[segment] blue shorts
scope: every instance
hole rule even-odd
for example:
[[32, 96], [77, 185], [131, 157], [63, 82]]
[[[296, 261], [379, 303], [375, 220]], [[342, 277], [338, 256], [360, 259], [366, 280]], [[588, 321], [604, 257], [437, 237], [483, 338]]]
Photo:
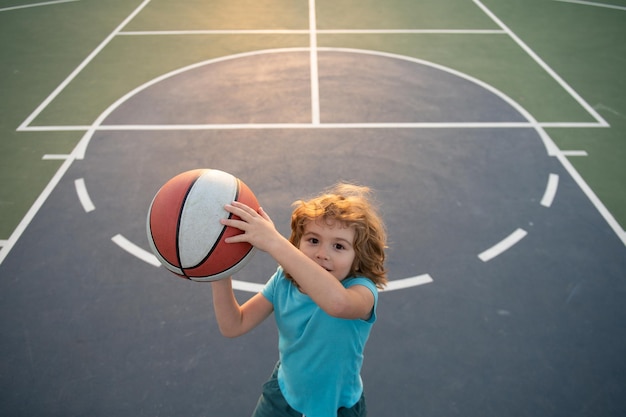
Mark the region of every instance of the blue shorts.
[[[251, 417], [303, 417], [302, 413], [295, 410], [287, 403], [279, 387], [277, 375], [280, 364], [278, 362], [269, 380], [263, 386], [263, 391], [259, 399], [256, 407]], [[341, 407], [337, 412], [337, 417], [366, 417], [367, 413], [364, 394], [352, 408]]]

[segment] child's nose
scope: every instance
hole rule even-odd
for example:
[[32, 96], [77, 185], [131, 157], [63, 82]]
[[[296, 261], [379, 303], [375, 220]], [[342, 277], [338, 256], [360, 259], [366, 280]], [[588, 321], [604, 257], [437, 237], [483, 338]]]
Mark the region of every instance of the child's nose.
[[328, 259], [327, 251], [324, 248], [320, 247], [319, 247], [317, 252], [316, 254], [317, 258], [322, 259]]

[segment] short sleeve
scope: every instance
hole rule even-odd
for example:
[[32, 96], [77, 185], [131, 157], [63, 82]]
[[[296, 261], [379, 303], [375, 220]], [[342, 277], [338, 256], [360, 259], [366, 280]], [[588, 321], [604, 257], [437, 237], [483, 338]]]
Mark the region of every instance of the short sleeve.
[[273, 275], [267, 282], [261, 292], [261, 293], [270, 303], [274, 304], [274, 297], [277, 284], [278, 280], [281, 275], [282, 269], [279, 267]]
[[355, 278], [351, 278], [347, 279], [342, 282], [345, 288], [349, 288], [355, 285], [361, 285], [367, 287], [372, 293], [374, 297], [374, 304], [372, 314], [368, 320], [365, 320], [369, 323], [374, 323], [376, 320], [376, 314], [378, 299], [378, 290], [375, 284], [370, 279], [362, 277]]

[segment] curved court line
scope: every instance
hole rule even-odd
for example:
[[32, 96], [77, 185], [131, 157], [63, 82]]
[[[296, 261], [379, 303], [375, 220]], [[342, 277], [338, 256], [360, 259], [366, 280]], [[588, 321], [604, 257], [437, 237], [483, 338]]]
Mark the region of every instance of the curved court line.
[[520, 228], [519, 228], [507, 237], [490, 248], [486, 250], [477, 256], [484, 262], [487, 262], [501, 254], [516, 244], [527, 235], [526, 231]]
[[[313, 51], [334, 52], [342, 52], [386, 57], [421, 64], [448, 73], [473, 83], [499, 97], [520, 113], [529, 122], [528, 127], [535, 128], [542, 140], [549, 156], [559, 155], [559, 150], [552, 140], [539, 125], [536, 119], [518, 103], [510, 97], [494, 87], [480, 80], [456, 70], [434, 63], [416, 58], [384, 52], [345, 48], [320, 48], [302, 47], [300, 48], [288, 48], [254, 51], [211, 59], [187, 66], [162, 75], [132, 90], [109, 106], [93, 123], [77, 145], [72, 154], [77, 159], [84, 159], [87, 147], [94, 133], [99, 130], [102, 124], [111, 113], [132, 97], [152, 86], [162, 81], [191, 70], [216, 63], [265, 54], [300, 52], [309, 52], [310, 58]], [[491, 259], [510, 247], [516, 242], [509, 245], [511, 236], [493, 248], [480, 255], [481, 259]], [[315, 118], [314, 111], [312, 123], [303, 126], [328, 127], [348, 126], [353, 127], [355, 125], [337, 124], [329, 126], [319, 123]], [[388, 127], [387, 124], [374, 124], [367, 124], [369, 127], [382, 126]], [[247, 124], [233, 126], [249, 127]], [[395, 124], [397, 128], [402, 124]], [[520, 235], [514, 233], [513, 237]], [[311, 72], [314, 75], [313, 68]]]
[[111, 240], [124, 250], [134, 256], [149, 264], [157, 267], [161, 266], [161, 264], [157, 257], [130, 241], [120, 234], [116, 234]]
[[558, 188], [559, 180], [559, 175], [551, 173], [549, 176], [546, 188], [540, 204], [545, 207], [551, 207], [555, 197]]
[[[434, 282], [432, 278], [429, 274], [424, 274], [419, 276], [396, 280], [389, 281], [385, 287], [381, 292], [382, 293], [414, 287]], [[255, 293], [261, 292], [265, 286], [264, 284], [252, 283], [233, 279], [232, 282], [233, 289], [243, 291]]]
[[80, 202], [84, 210], [88, 213], [95, 210], [95, 206], [92, 201], [89, 195], [83, 178], [75, 180], [75, 188]]
[[[308, 47], [300, 47], [296, 48], [283, 48], [253, 51], [205, 60], [167, 73], [153, 79], [133, 89], [113, 103], [98, 117], [83, 136], [74, 150], [76, 159], [83, 160], [90, 140], [94, 133], [101, 128], [102, 123], [109, 115], [125, 102], [142, 91], [162, 81], [191, 70], [216, 63], [254, 56], [268, 54], [299, 52], [306, 52], [310, 53], [312, 48]], [[315, 50], [325, 52], [342, 52], [386, 57], [416, 63], [440, 70], [474, 83], [499, 97], [522, 115], [529, 123], [529, 127], [536, 130], [544, 145], [549, 156], [555, 156], [559, 153], [559, 149], [534, 117], [524, 108], [510, 97], [494, 87], [472, 76], [442, 65], [416, 58], [385, 52], [347, 48], [336, 48], [320, 47]], [[315, 127], [325, 127], [325, 124], [321, 123]], [[240, 126], [248, 126], [244, 124]]]
[[432, 278], [429, 274], [424, 274], [417, 276], [403, 279], [388, 281], [388, 282], [383, 291], [385, 292], [409, 288], [426, 284], [434, 282]]
[[[161, 264], [157, 257], [130, 241], [120, 234], [116, 234], [112, 239], [117, 245], [130, 254], [151, 265], [160, 268]], [[389, 281], [387, 285], [383, 291], [390, 291], [399, 290], [426, 284], [433, 282], [432, 278], [428, 273], [423, 275], [397, 280]], [[264, 288], [264, 284], [255, 283], [233, 279], [232, 282], [233, 289], [247, 292], [258, 293]]]

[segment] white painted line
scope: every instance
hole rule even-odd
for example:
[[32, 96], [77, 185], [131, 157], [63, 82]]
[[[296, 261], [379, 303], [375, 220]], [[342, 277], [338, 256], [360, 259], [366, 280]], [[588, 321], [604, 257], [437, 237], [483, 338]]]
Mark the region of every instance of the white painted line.
[[596, 122], [542, 122], [537, 124], [544, 128], [604, 128], [611, 127], [607, 124], [604, 124]]
[[423, 274], [423, 275], [402, 279], [389, 281], [383, 291], [385, 292], [408, 288], [426, 284], [434, 282], [432, 278], [429, 274]]
[[538, 64], [564, 89], [591, 115], [601, 124], [608, 127], [609, 125], [592, 106], [591, 106], [570, 86], [550, 67], [527, 45], [491, 11], [478, 0], [473, 0], [475, 4], [497, 24], [501, 28], [508, 33], [509, 36]]
[[466, 129], [480, 129], [497, 128], [501, 129], [516, 128], [538, 128], [537, 124], [530, 122], [437, 122], [395, 123], [321, 123], [317, 124], [307, 123], [261, 123], [239, 124], [182, 124], [150, 125], [146, 124], [136, 125], [99, 125], [93, 130], [102, 131], [164, 131], [187, 130], [252, 130], [275, 129], [406, 129], [447, 129], [451, 128]]
[[78, 75], [111, 41], [121, 29], [123, 29], [151, 0], [144, 0], [109, 36], [96, 47], [66, 79], [22, 122], [16, 131], [20, 131], [31, 123]]
[[[160, 267], [161, 263], [153, 254], [139, 247], [125, 238], [125, 237], [119, 234], [111, 238], [115, 243], [127, 252], [149, 264]], [[383, 291], [390, 291], [404, 289], [434, 282], [432, 278], [428, 273], [423, 275], [397, 280], [390, 281]], [[254, 283], [232, 279], [232, 283], [233, 289], [247, 292], [258, 293], [264, 288], [265, 284]]]
[[75, 180], [75, 188], [79, 199], [86, 213], [88, 213], [95, 210], [95, 207], [91, 200], [89, 195], [83, 178]]
[[265, 286], [264, 284], [252, 283], [249, 282], [232, 279], [232, 286], [234, 290], [247, 291], [245, 292], [257, 293], [262, 291]]
[[2, 247], [8, 244], [8, 240], [0, 240], [0, 247]]
[[45, 154], [44, 156], [43, 154], [42, 160], [63, 160], [67, 159], [71, 157], [69, 154]]
[[39, 196], [17, 226], [7, 241], [0, 249], [0, 265], [2, 263], [15, 244], [21, 236], [39, 210], [72, 164], [74, 160], [73, 158], [68, 158], [62, 164]]
[[259, 35], [264, 34], [309, 34], [310, 30], [306, 29], [296, 30], [275, 30], [269, 29], [271, 30], [176, 30], [166, 31], [168, 30], [160, 31], [122, 31], [117, 35], [124, 36], [151, 36], [174, 35], [220, 35], [224, 34], [228, 35], [251, 34]]
[[593, 191], [567, 158], [561, 153], [556, 156], [567, 171], [596, 208], [605, 220], [617, 235], [624, 245], [626, 246], [626, 232], [616, 220], [610, 212]]
[[584, 157], [588, 156], [588, 154], [586, 151], [582, 150], [571, 150], [569, 151], [562, 151], [563, 155], [573, 157], [585, 156]]
[[[418, 286], [434, 282], [429, 274], [424, 274], [419, 276], [397, 280], [389, 281], [386, 287], [380, 292], [386, 292]], [[232, 282], [233, 289], [243, 291], [254, 293], [262, 291], [265, 285], [264, 284], [252, 283], [233, 279]]]
[[[552, 128], [606, 128], [607, 126], [597, 123], [557, 122], [540, 123], [536, 122], [426, 122], [409, 123], [342, 123], [336, 124], [330, 123], [314, 125], [310, 123], [277, 123], [257, 124], [253, 123], [247, 124], [179, 124], [157, 125], [100, 125], [94, 130], [109, 131], [132, 131], [143, 130], [147, 131], [170, 130], [211, 130], [248, 129], [252, 130], [263, 129], [268, 129], [341, 128], [412, 128], [416, 129], [445, 128]], [[20, 131], [44, 132], [65, 131], [89, 131], [93, 126], [77, 126], [31, 126], [23, 127]]]
[[[501, 98], [519, 112], [528, 121], [521, 123], [463, 123], [459, 124], [441, 123], [429, 123], [389, 124], [385, 123], [371, 124], [257, 124], [243, 125], [239, 124], [231, 125], [159, 125], [159, 130], [177, 130], [184, 129], [188, 130], [211, 129], [260, 129], [315, 128], [319, 127], [328, 128], [438, 128], [452, 127], [467, 128], [479, 127], [483, 128], [496, 127], [519, 127], [536, 129], [546, 148], [548, 155], [553, 156], [560, 151], [554, 143], [531, 114], [518, 103], [492, 86], [480, 80], [458, 71], [432, 62], [400, 55], [377, 51], [366, 51], [358, 49], [344, 48], [323, 48], [318, 47], [317, 51], [330, 52], [342, 52], [380, 56], [412, 62], [432, 67], [470, 81]], [[285, 48], [255, 51], [221, 57], [200, 62], [176, 70], [153, 79], [129, 92], [108, 107], [94, 122], [85, 133], [74, 150], [75, 159], [82, 160], [91, 139], [95, 131], [108, 129], [121, 130], [118, 126], [102, 126], [102, 124], [111, 113], [125, 102], [142, 91], [162, 81], [179, 74], [199, 68], [203, 66], [226, 61], [265, 54], [304, 52], [311, 52], [311, 48]], [[146, 126], [123, 126], [123, 130], [144, 130]]]
[[578, 4], [592, 6], [607, 8], [621, 10], [626, 11], [626, 7], [624, 6], [620, 6], [616, 5], [599, 3], [586, 1], [574, 0], [554, 0], [556, 1], [568, 3]]
[[[187, 129], [262, 129], [272, 128], [277, 129], [300, 128], [373, 128], [380, 127], [409, 128], [426, 128], [449, 127], [470, 128], [475, 127], [534, 128], [540, 136], [549, 155], [558, 157], [561, 162], [597, 208], [626, 246], [626, 233], [582, 179], [542, 127], [549, 124], [537, 122], [532, 115], [518, 103], [492, 86], [461, 72], [431, 62], [399, 55], [377, 51], [368, 51], [346, 48], [318, 48], [318, 51], [347, 52], [389, 57], [430, 66], [460, 77], [472, 82], [500, 97], [518, 111], [529, 123], [483, 124], [383, 124], [322, 124], [315, 126], [308, 124], [288, 124], [214, 125], [160, 125], [158, 129], [166, 129], [177, 130], [182, 128]], [[102, 122], [116, 109], [132, 97], [151, 86], [176, 75], [210, 64], [251, 56], [270, 53], [284, 53], [310, 51], [310, 48], [282, 48], [249, 52], [203, 61], [162, 75], [132, 90], [112, 104], [104, 111], [88, 129], [72, 152], [72, 156], [77, 159], [83, 158], [92, 136], [98, 130], [134, 130], [145, 129], [147, 126], [102, 126]], [[606, 123], [592, 126], [593, 127], [609, 127]], [[0, 251], [0, 263], [6, 253]]]
[[408, 129], [423, 128], [441, 128], [445, 129], [452, 128], [476, 128], [480, 129], [489, 128], [536, 128], [535, 124], [527, 122], [496, 122], [492, 123], [486, 122], [449, 123], [445, 122], [423, 123], [321, 123], [317, 124], [307, 123], [275, 123], [227, 124], [181, 124], [159, 125], [100, 125], [94, 130], [103, 131], [144, 131], [161, 130], [165, 131], [172, 130], [231, 130], [248, 129], [252, 130], [273, 129], [365, 129], [371, 128], [390, 129], [410, 128]]
[[464, 35], [469, 34], [506, 34], [506, 32], [500, 29], [488, 30], [457, 29], [459, 30], [443, 29], [386, 29], [375, 30], [369, 29], [334, 29], [332, 30], [318, 30], [317, 34], [445, 34], [456, 35], [460, 34]]
[[85, 125], [75, 125], [73, 126], [28, 126], [20, 127], [17, 131], [26, 132], [50, 132], [79, 131], [84, 131], [88, 130], [91, 126]]
[[25, 5], [8, 7], [4, 8], [0, 8], [0, 12], [2, 12], [12, 10], [28, 8], [35, 7], [53, 5], [63, 3], [74, 2], [80, 0], [55, 0], [57, 1], [53, 1], [37, 3], [29, 4]]
[[[317, 34], [446, 34], [455, 35], [478, 34], [506, 34], [506, 32], [500, 29], [488, 29], [484, 30], [478, 29], [460, 29], [456, 30], [452, 29], [327, 29], [325, 30], [316, 30]], [[190, 30], [136, 31], [122, 31], [117, 35], [124, 36], [156, 36], [179, 35], [203, 35], [230, 34], [234, 35], [243, 34], [290, 34], [294, 35], [305, 34], [310, 34], [310, 30], [302, 29], [286, 30], [278, 29], [272, 30]]]
[[559, 175], [551, 173], [549, 177], [545, 192], [541, 201], [541, 205], [545, 207], [550, 207], [554, 200], [558, 187], [559, 179]]
[[134, 256], [138, 258], [147, 263], [156, 267], [160, 267], [161, 265], [160, 261], [151, 253], [136, 245], [130, 241], [120, 234], [116, 234], [111, 240], [124, 250]]
[[311, 89], [311, 99], [312, 125], [320, 125], [320, 110], [319, 87], [318, 62], [318, 58], [316, 24], [316, 11], [315, 0], [309, 0], [309, 27], [310, 35], [309, 33], [310, 45], [310, 67]]
[[526, 231], [520, 228], [519, 228], [507, 237], [498, 243], [487, 250], [478, 255], [478, 256], [484, 263], [496, 257], [512, 247], [527, 235]]

